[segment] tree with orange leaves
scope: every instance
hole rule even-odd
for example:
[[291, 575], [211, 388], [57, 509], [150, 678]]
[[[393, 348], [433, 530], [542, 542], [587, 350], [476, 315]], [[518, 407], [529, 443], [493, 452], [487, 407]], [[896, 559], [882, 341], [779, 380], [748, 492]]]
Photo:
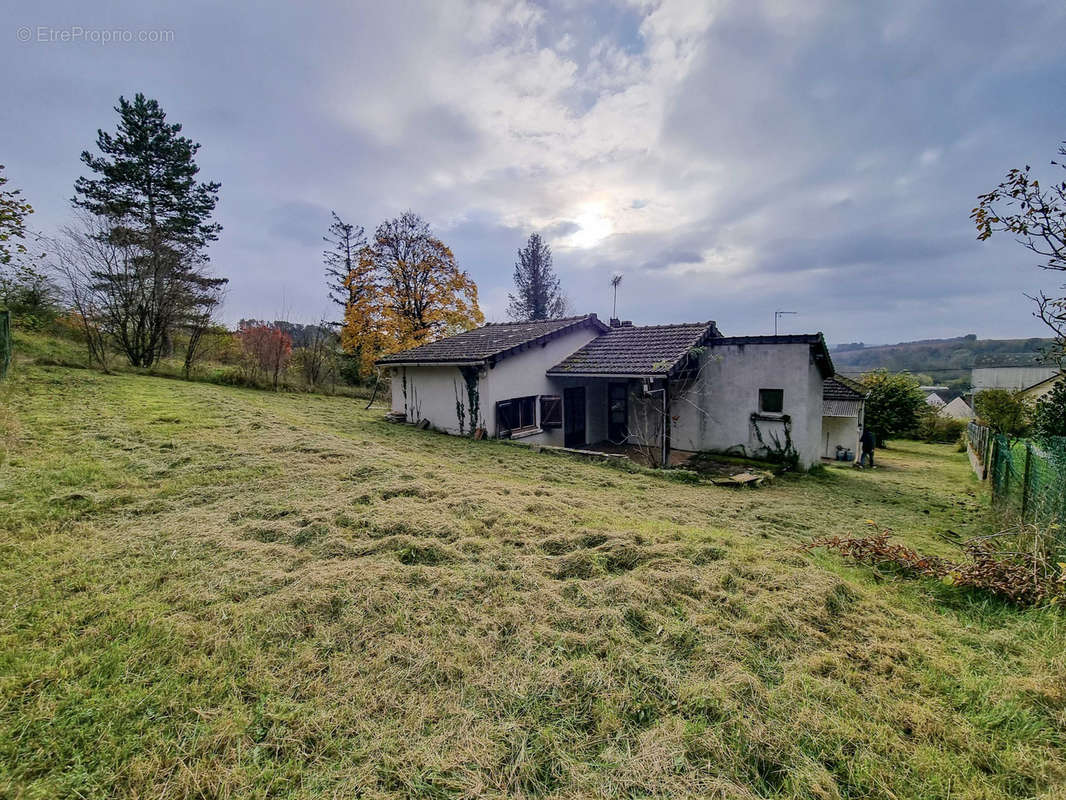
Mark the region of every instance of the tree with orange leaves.
[[433, 234], [427, 222], [412, 211], [378, 225], [372, 242], [361, 250], [357, 267], [353, 268], [350, 280], [360, 286], [373, 288], [347, 307], [341, 344], [350, 352], [359, 352], [364, 368], [368, 368], [379, 354], [400, 351], [475, 327], [485, 320], [478, 305], [477, 286], [467, 273], [459, 269], [453, 252]]

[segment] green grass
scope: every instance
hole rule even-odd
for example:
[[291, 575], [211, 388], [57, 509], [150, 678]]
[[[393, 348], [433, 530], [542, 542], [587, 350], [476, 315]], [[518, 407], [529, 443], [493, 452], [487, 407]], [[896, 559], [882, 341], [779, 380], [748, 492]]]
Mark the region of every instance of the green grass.
[[986, 504], [963, 456], [950, 447], [896, 442], [871, 473], [834, 467], [753, 490], [685, 484], [493, 442], [471, 442], [385, 423], [352, 399], [262, 392], [155, 378], [21, 364], [2, 395], [12, 444], [0, 480], [0, 797], [655, 797], [952, 798], [1059, 797], [1066, 777], [1066, 642], [1060, 613], [1016, 608], [936, 584], [887, 577], [796, 546], [813, 536], [865, 531], [869, 518], [920, 549], [955, 555], [957, 538], [985, 531]]

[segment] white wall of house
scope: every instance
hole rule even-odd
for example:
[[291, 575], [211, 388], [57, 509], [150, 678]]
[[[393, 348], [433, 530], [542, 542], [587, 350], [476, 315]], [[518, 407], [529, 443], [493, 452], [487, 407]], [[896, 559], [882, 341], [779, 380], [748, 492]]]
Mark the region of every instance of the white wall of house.
[[[480, 368], [478, 382], [478, 425], [484, 426], [489, 436], [496, 436], [496, 402], [529, 396], [562, 395], [562, 388], [569, 385], [583, 385], [579, 379], [548, 379], [546, 371], [595, 337], [595, 330], [586, 326], [575, 329], [502, 359], [493, 368]], [[451, 433], [469, 432], [470, 403], [465, 380], [459, 367], [407, 366], [392, 369], [392, 410], [405, 412], [410, 422], [428, 419], [435, 428]], [[559, 429], [538, 430], [522, 438], [531, 442], [563, 445], [563, 430]], [[464, 422], [461, 430], [456, 405], [456, 392], [464, 408]], [[594, 400], [590, 391], [586, 406], [591, 409]], [[538, 424], [540, 410], [538, 401], [537, 406]]]
[[974, 394], [984, 389], [999, 388], [1013, 390], [1027, 388], [1056, 374], [1057, 370], [1051, 367], [1037, 366], [1026, 366], [1022, 367], [994, 367], [972, 368], [971, 382]]
[[[701, 357], [700, 378], [684, 392], [675, 391], [671, 404], [671, 445], [673, 449], [724, 451], [741, 445], [747, 454], [754, 455], [761, 447], [750, 415], [759, 410], [759, 389], [782, 389], [784, 393], [783, 413], [791, 417], [791, 440], [804, 467], [818, 463], [822, 448], [821, 434], [823, 377], [810, 356], [810, 344], [729, 344], [708, 348]], [[758, 425], [765, 444], [770, 445], [774, 436], [783, 444], [785, 440], [783, 421], [759, 420]]]
[[[596, 337], [596, 331], [589, 327], [582, 327], [551, 339], [541, 344], [535, 344], [523, 351], [500, 361], [494, 368], [488, 370], [482, 387], [481, 402], [489, 434], [496, 436], [495, 404], [501, 401], [530, 396], [553, 395], [562, 396], [564, 387], [570, 385], [583, 385], [579, 379], [561, 379], [549, 378], [546, 371]], [[535, 433], [524, 436], [523, 440], [535, 443], [563, 446], [563, 429], [553, 429], [542, 429]], [[540, 410], [538, 402], [537, 406], [538, 424]], [[590, 405], [592, 399], [587, 399], [586, 406]]]
[[[463, 432], [469, 432], [467, 387], [459, 367], [402, 367], [394, 368], [391, 376], [392, 410], [404, 412], [412, 423], [427, 418], [433, 426], [449, 433], [458, 434], [461, 430], [456, 405], [457, 394], [464, 407]], [[484, 417], [485, 413], [482, 408], [480, 416]]]
[[1028, 391], [1024, 392], [1024, 397], [1031, 402], [1035, 403], [1050, 393], [1056, 385], [1065, 379], [1060, 373], [1055, 380], [1047, 380], [1035, 386], [1031, 386]]
[[836, 459], [836, 449], [838, 445], [851, 450], [857, 460], [860, 454], [860, 442], [861, 430], [858, 416], [849, 417], [837, 416], [823, 416], [822, 423], [822, 439], [824, 444], [822, 456], [831, 459]]

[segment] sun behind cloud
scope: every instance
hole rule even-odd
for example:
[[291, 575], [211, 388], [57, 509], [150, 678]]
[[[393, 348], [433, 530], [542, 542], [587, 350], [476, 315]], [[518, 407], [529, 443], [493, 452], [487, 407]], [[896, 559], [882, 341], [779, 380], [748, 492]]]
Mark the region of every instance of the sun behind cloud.
[[589, 204], [582, 207], [573, 222], [580, 228], [562, 241], [565, 246], [586, 249], [596, 246], [614, 232], [614, 226], [610, 219], [605, 215], [603, 207], [598, 204]]

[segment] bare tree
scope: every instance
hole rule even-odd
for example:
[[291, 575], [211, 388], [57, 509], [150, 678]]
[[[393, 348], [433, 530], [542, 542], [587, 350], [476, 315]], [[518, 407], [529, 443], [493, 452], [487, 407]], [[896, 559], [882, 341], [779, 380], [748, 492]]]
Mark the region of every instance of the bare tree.
[[331, 211], [333, 221], [328, 228], [328, 233], [323, 239], [330, 247], [323, 252], [323, 259], [328, 290], [330, 300], [341, 308], [342, 322], [329, 324], [336, 326], [343, 324], [343, 318], [347, 309], [357, 302], [361, 293], [367, 290], [357, 278], [359, 253], [367, 245], [364, 228], [345, 222], [335, 211]]
[[96, 362], [105, 372], [109, 371], [110, 362], [107, 338], [102, 321], [105, 315], [103, 299], [95, 288], [95, 275], [101, 272], [114, 271], [122, 259], [119, 246], [100, 235], [104, 224], [93, 215], [81, 214], [74, 225], [64, 227], [59, 236], [49, 242], [52, 267], [64, 282], [67, 300], [81, 327], [87, 344], [89, 366]]
[[302, 378], [308, 388], [315, 388], [328, 380], [334, 368], [332, 355], [339, 337], [329, 331], [329, 323], [324, 320], [317, 325], [309, 325], [304, 329], [302, 345], [294, 353]]
[[188, 340], [183, 363], [184, 374], [186, 379], [190, 378], [192, 369], [203, 353], [204, 334], [212, 327], [214, 314], [221, 305], [224, 298], [224, 288], [221, 285], [207, 288], [204, 298], [198, 306], [196, 313], [190, 314], [186, 327], [188, 335]]
[[707, 371], [720, 360], [720, 356], [709, 353], [704, 345], [691, 347], [675, 376], [667, 382], [644, 382], [641, 392], [630, 394], [634, 401], [628, 422], [629, 434], [625, 442], [636, 448], [648, 465], [655, 467], [668, 466], [669, 454], [665, 446], [670, 436], [670, 427], [682, 409], [712, 422], [714, 417], [701, 401], [701, 389], [707, 379]]
[[[978, 230], [978, 240], [987, 240], [995, 232], [1007, 232], [1015, 235], [1018, 241], [1043, 260], [1037, 265], [1042, 269], [1062, 272], [1066, 271], [1066, 181], [1049, 183], [1049, 188], [1043, 188], [1038, 179], [1031, 174], [1030, 166], [1026, 165], [1023, 169], [1011, 169], [1003, 181], [991, 191], [978, 197], [978, 206], [972, 210], [971, 216]], [[1038, 296], [1029, 298], [1037, 303], [1036, 315], [1055, 333], [1057, 354], [1060, 359], [1066, 358], [1066, 297], [1049, 297], [1042, 292]], [[1058, 150], [1059, 156], [1066, 156], [1066, 142]], [[1066, 163], [1052, 161], [1051, 165], [1066, 168]]]

